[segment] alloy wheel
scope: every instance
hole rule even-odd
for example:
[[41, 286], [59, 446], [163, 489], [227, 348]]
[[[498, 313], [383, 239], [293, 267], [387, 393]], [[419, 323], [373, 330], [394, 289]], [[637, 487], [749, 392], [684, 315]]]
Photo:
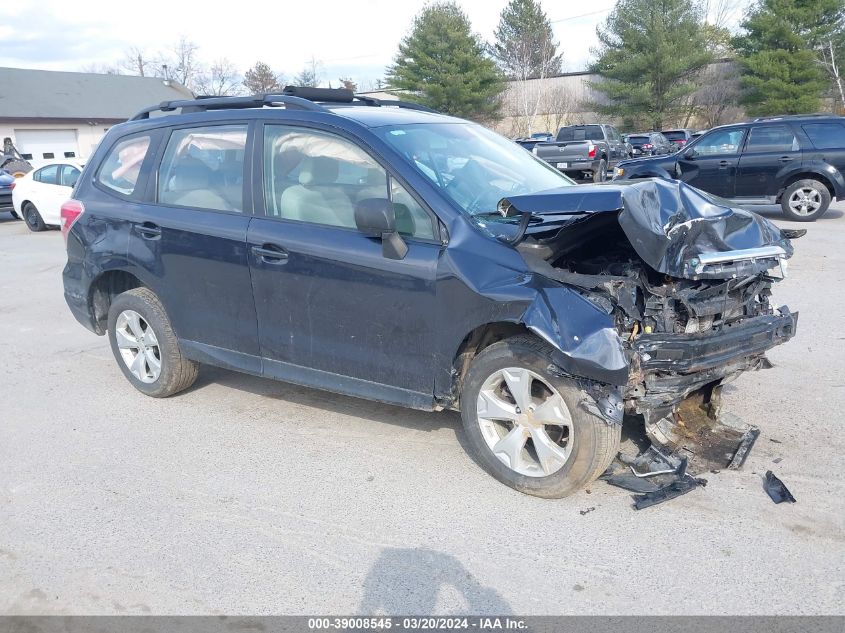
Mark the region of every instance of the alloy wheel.
[[822, 205], [822, 200], [820, 192], [811, 187], [803, 187], [793, 192], [789, 199], [789, 207], [796, 215], [805, 216], [809, 216], [815, 213]]
[[115, 325], [115, 332], [116, 342], [122, 358], [131, 373], [143, 383], [154, 383], [159, 377], [162, 369], [161, 354], [157, 337], [149, 323], [138, 313], [132, 310], [125, 310], [118, 315]]
[[572, 453], [573, 424], [569, 409], [558, 391], [539, 375], [527, 369], [511, 367], [496, 371], [484, 381], [478, 395], [476, 414], [482, 435], [493, 454], [514, 472], [531, 477], [545, 477], [558, 471], [566, 464]]

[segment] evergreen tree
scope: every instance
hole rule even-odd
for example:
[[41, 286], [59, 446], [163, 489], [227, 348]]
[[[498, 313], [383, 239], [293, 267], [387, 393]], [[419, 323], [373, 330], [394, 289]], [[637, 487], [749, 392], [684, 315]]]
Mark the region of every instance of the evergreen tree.
[[471, 30], [469, 19], [453, 1], [426, 6], [416, 17], [411, 31], [401, 42], [393, 64], [385, 70], [390, 89], [403, 92], [403, 96], [432, 108], [452, 115], [480, 120], [488, 120], [497, 116], [501, 106], [500, 95], [504, 87], [503, 78], [492, 59], [485, 55], [485, 46]]
[[831, 87], [830, 79], [819, 57], [825, 41], [841, 31], [844, 8], [842, 0], [759, 0], [749, 10], [742, 25], [744, 34], [735, 39], [735, 43], [743, 73], [743, 102], [751, 115], [792, 114], [814, 112], [820, 110], [822, 98]]
[[282, 88], [282, 78], [272, 70], [268, 64], [258, 61], [253, 67], [246, 71], [244, 75], [243, 84], [246, 87], [248, 94], [255, 95], [271, 93]]
[[599, 112], [658, 130], [686, 112], [688, 97], [696, 91], [698, 74], [713, 60], [712, 47], [708, 41], [702, 8], [698, 0], [620, 0], [603, 25], [596, 29], [600, 44], [593, 70], [602, 77], [592, 87], [607, 96], [607, 103], [594, 105]]
[[520, 80], [554, 76], [561, 73], [561, 57], [558, 53], [558, 44], [555, 40], [551, 25], [539, 2], [535, 0], [511, 0], [500, 15], [500, 20], [495, 33], [495, 43], [491, 46], [491, 51], [499, 66], [508, 78]]

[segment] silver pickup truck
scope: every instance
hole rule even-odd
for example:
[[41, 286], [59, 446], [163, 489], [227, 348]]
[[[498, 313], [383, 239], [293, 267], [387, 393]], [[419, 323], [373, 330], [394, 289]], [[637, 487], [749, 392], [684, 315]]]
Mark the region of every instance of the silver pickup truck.
[[560, 129], [554, 141], [538, 143], [531, 152], [573, 178], [580, 179], [587, 178], [597, 182], [604, 182], [607, 178], [608, 170], [612, 170], [618, 161], [628, 158], [627, 146], [618, 132], [612, 125], [601, 124], [567, 125]]

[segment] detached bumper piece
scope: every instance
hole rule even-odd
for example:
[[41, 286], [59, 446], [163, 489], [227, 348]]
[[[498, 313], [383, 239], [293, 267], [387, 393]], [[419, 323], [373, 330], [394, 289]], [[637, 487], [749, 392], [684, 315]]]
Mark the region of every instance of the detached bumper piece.
[[687, 458], [673, 455], [665, 455], [653, 446], [637, 457], [631, 458], [621, 454], [617, 458], [630, 472], [616, 472], [613, 465], [599, 478], [609, 484], [638, 494], [633, 495], [633, 508], [639, 510], [656, 505], [683, 495], [707, 484], [706, 479], [694, 477], [687, 472]]

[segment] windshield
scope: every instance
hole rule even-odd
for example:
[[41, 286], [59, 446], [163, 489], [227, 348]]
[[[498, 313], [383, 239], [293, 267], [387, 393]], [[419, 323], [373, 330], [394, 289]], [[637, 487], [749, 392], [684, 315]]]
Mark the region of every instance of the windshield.
[[400, 153], [421, 173], [437, 186], [465, 212], [471, 215], [494, 213], [501, 198], [513, 195], [528, 194], [574, 184], [572, 180], [512, 142], [478, 125], [469, 123], [437, 123], [394, 126], [374, 129], [385, 141]]

